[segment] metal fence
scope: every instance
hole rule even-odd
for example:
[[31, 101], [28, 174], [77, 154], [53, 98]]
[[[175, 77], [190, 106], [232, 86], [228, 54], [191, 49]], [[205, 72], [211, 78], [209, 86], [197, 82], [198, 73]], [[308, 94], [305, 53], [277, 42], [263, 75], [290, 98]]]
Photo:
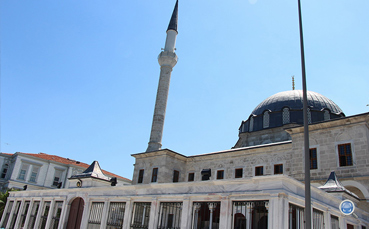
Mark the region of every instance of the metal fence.
[[182, 210], [182, 202], [161, 202], [160, 205], [159, 212], [159, 216], [158, 229], [180, 229]]

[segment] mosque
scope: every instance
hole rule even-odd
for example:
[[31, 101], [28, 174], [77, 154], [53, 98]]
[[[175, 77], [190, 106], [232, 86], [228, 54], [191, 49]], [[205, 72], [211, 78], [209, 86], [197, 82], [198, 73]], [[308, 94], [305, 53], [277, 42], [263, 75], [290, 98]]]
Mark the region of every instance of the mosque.
[[[159, 54], [160, 75], [150, 139], [146, 152], [131, 155], [135, 160], [132, 184], [116, 185], [116, 180], [109, 178], [98, 167], [91, 167], [82, 173], [73, 175], [69, 179], [68, 187], [59, 189], [11, 192], [0, 223], [0, 228], [84, 228], [93, 229], [97, 228], [152, 229], [225, 229], [304, 228], [305, 195], [304, 174], [304, 144], [302, 91], [296, 90], [281, 92], [267, 98], [259, 104], [239, 127], [239, 138], [231, 149], [222, 151], [190, 156], [186, 156], [172, 150], [163, 148], [161, 144], [171, 71], [177, 62], [175, 48], [178, 20], [178, 0], [177, 1], [167, 31], [167, 37], [164, 50]], [[317, 92], [307, 92], [310, 151], [311, 199], [312, 228], [353, 229], [369, 229], [369, 113], [359, 114], [347, 117], [337, 104]], [[347, 215], [340, 211], [340, 204], [344, 199], [354, 202], [355, 209], [353, 214]]]

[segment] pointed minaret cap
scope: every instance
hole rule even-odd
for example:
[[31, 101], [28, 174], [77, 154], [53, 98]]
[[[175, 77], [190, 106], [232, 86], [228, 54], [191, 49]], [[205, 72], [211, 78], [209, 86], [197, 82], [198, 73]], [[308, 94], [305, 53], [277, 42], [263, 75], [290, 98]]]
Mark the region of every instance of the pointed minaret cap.
[[177, 32], [178, 33], [177, 29], [178, 19], [178, 0], [177, 0], [175, 6], [174, 10], [173, 11], [171, 19], [169, 24], [168, 27], [167, 31], [169, 30], [173, 30]]
[[88, 177], [101, 179], [104, 180], [110, 180], [110, 178], [103, 174], [103, 173], [100, 166], [99, 165], [98, 161], [94, 161], [85, 171], [80, 174], [73, 175], [71, 178], [71, 179], [76, 178], [88, 178]]
[[355, 197], [356, 198], [358, 198], [358, 196], [350, 191], [344, 187], [338, 179], [335, 173], [335, 171], [332, 171], [329, 176], [326, 182], [323, 186], [318, 187], [318, 188], [327, 192], [345, 192]]

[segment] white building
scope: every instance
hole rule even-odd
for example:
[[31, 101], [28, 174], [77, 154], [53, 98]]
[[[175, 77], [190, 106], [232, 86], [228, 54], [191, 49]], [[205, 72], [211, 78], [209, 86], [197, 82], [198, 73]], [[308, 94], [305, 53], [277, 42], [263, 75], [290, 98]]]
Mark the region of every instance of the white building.
[[[178, 6], [177, 2], [167, 32], [167, 39], [165, 48], [158, 57], [161, 70], [149, 146], [146, 152], [131, 155], [136, 158], [132, 184], [115, 188], [104, 182], [93, 182], [92, 167], [81, 174], [69, 177], [69, 188], [38, 191], [23, 191], [11, 193], [0, 226], [6, 228], [81, 228], [168, 229], [172, 228], [193, 229], [246, 229], [267, 228], [271, 229], [304, 228], [304, 207], [305, 199], [302, 113], [302, 96], [300, 91], [282, 92], [265, 99], [239, 127], [239, 137], [233, 149], [199, 155], [186, 156], [169, 149], [161, 149], [161, 142], [169, 84], [172, 69], [178, 61], [174, 51], [177, 32]], [[310, 140], [311, 208], [313, 228], [346, 228], [365, 229], [369, 227], [369, 113], [346, 117], [342, 111], [333, 101], [318, 93], [308, 92]], [[354, 214], [346, 215], [340, 212], [339, 207], [341, 200], [352, 200], [356, 207]]]
[[[3, 192], [8, 189], [25, 190], [38, 190], [62, 188], [68, 188], [70, 183], [68, 179], [72, 176], [84, 172], [90, 165], [85, 163], [67, 158], [65, 158], [55, 155], [51, 155], [43, 153], [35, 154], [18, 152], [14, 154], [0, 153], [0, 164], [1, 168], [0, 183], [0, 190]], [[131, 184], [131, 180], [103, 170], [103, 173], [111, 178], [116, 176], [117, 180], [117, 185]]]

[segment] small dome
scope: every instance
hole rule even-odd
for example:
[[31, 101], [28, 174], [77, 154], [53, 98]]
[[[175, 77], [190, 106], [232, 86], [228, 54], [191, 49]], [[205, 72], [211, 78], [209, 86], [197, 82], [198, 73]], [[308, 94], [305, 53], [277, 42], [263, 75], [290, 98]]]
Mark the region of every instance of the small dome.
[[[288, 124], [299, 124], [303, 125], [303, 92], [300, 90], [293, 90], [278, 93], [269, 97], [262, 102], [254, 109], [249, 117], [246, 121], [243, 121], [239, 130], [241, 132], [252, 132], [264, 129], [278, 127]], [[340, 108], [333, 101], [322, 95], [316, 92], [308, 91], [307, 95], [308, 103], [308, 123], [314, 123], [344, 117], [344, 114]]]
[[[295, 110], [295, 109], [299, 110], [303, 108], [303, 94], [302, 90], [292, 90], [290, 91], [280, 92], [269, 97], [262, 102], [252, 111], [252, 115], [258, 115], [262, 114], [265, 110], [269, 110], [271, 112], [278, 111], [282, 111], [283, 107], [287, 107], [291, 110]], [[343, 113], [341, 109], [333, 101], [322, 95], [316, 92], [308, 91], [307, 93], [308, 107], [312, 110], [323, 111], [321, 110], [328, 109], [331, 113], [338, 114]]]

